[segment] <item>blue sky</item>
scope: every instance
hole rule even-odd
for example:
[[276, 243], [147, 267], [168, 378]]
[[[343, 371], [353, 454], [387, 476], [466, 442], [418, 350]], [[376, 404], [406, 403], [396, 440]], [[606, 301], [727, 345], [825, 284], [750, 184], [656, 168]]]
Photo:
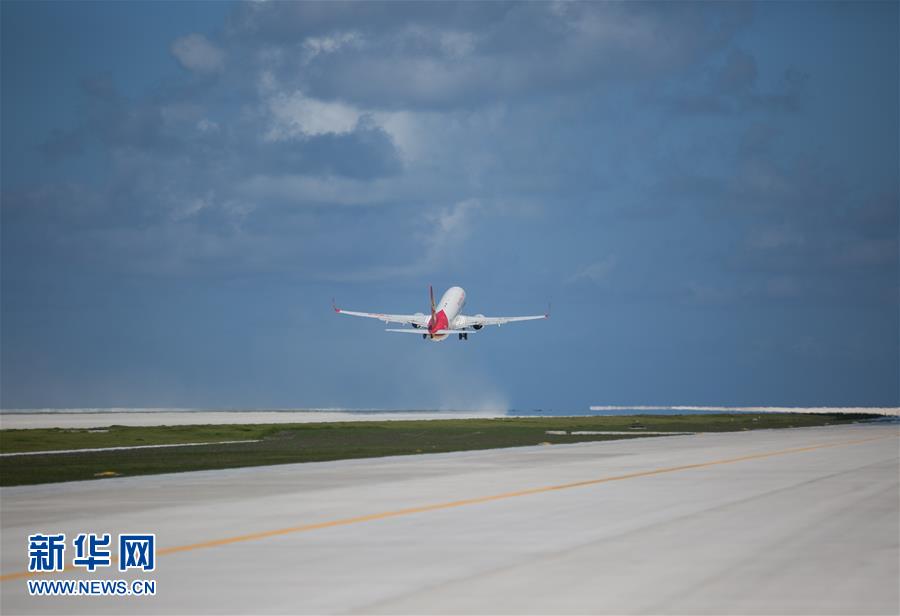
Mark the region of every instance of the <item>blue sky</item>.
[[[582, 410], [592, 404], [900, 405], [898, 215], [898, 5], [894, 3], [223, 3], [43, 3], [2, 2], [2, 338], [0, 407], [84, 406], [466, 408]], [[466, 287], [470, 314], [534, 314], [553, 301], [551, 321], [514, 325], [439, 344], [383, 332], [378, 323], [337, 317], [329, 310], [332, 295], [347, 309], [405, 312], [427, 311], [427, 285]]]

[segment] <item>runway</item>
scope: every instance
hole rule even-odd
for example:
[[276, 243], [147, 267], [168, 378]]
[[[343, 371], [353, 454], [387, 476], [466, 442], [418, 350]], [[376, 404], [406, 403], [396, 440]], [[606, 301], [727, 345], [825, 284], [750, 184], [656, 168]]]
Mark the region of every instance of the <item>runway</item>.
[[[2, 532], [0, 610], [4, 614], [57, 613], [541, 613], [894, 614], [900, 612], [900, 460], [897, 425], [859, 424], [805, 429], [752, 431], [264, 467], [0, 489]], [[26, 536], [35, 532], [97, 533], [156, 532], [158, 545], [157, 579], [156, 597], [29, 597], [26, 588]], [[92, 574], [77, 570], [51, 576], [54, 580], [119, 578], [115, 571]]]

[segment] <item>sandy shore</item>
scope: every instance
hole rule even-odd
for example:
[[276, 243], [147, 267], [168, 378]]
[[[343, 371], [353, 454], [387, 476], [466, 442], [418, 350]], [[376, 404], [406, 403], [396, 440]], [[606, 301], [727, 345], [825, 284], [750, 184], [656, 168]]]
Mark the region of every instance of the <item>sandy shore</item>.
[[135, 426], [236, 424], [265, 424], [355, 421], [422, 420], [505, 417], [503, 412], [471, 412], [449, 411], [407, 412], [353, 412], [331, 411], [154, 411], [150, 412], [132, 411], [116, 412], [50, 412], [30, 413], [20, 412], [0, 414], [0, 429], [60, 428], [98, 428], [112, 425]]

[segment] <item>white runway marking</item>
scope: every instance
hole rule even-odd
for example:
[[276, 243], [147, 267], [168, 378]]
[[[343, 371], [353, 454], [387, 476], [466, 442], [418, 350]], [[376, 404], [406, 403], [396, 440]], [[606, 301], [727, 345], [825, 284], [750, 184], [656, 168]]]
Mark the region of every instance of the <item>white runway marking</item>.
[[629, 435], [633, 436], [650, 435], [665, 435], [669, 436], [686, 435], [696, 434], [693, 432], [657, 431], [636, 430], [616, 431], [609, 430], [605, 431], [579, 430], [580, 431], [549, 430], [544, 433], [552, 435]]
[[178, 447], [209, 445], [235, 444], [260, 442], [262, 439], [254, 439], [250, 440], [238, 440], [211, 442], [201, 442], [151, 445], [133, 446], [122, 446], [102, 448], [92, 448], [61, 450], [18, 452], [4, 453], [0, 454], [0, 457], [20, 456], [31, 455], [45, 455], [111, 451], [148, 449]]

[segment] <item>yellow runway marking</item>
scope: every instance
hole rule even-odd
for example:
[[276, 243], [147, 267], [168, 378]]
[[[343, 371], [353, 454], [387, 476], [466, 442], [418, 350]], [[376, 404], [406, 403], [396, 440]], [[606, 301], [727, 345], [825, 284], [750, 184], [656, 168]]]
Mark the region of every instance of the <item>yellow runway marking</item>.
[[[733, 458], [635, 472], [621, 475], [540, 487], [402, 509], [265, 531], [184, 545], [160, 549], [156, 552], [158, 556], [215, 547], [291, 534], [404, 516], [432, 511], [437, 511], [543, 493], [595, 485], [612, 482], [716, 466], [835, 447], [853, 445], [895, 437], [899, 434], [833, 443], [829, 443], [742, 456]], [[0, 581], [4, 581], [39, 575], [39, 572], [17, 572], [0, 576]], [[65, 567], [64, 572], [72, 571], [72, 567]]]

